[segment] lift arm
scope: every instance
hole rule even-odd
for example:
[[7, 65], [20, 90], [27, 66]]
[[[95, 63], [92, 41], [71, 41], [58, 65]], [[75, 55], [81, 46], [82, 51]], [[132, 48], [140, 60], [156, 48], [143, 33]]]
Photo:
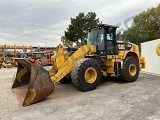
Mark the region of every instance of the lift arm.
[[96, 47], [91, 45], [84, 45], [81, 47], [65, 60], [64, 53], [63, 54], [63, 49], [62, 45], [59, 45], [56, 50], [56, 53], [54, 57], [53, 58], [54, 64], [52, 68], [50, 70], [50, 76], [53, 82], [55, 83], [59, 81], [64, 77], [70, 72], [71, 72], [72, 69], [75, 64], [76, 63], [81, 59], [85, 57], [86, 54], [91, 54], [88, 52], [96, 52]]

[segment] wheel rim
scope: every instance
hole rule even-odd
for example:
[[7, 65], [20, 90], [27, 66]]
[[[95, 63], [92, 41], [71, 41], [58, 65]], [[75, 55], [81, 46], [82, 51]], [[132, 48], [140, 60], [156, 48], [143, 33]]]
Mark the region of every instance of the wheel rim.
[[84, 75], [86, 82], [92, 84], [90, 83], [94, 83], [97, 77], [97, 72], [95, 68], [92, 67], [88, 67], [90, 68], [86, 68], [88, 69], [86, 70]]
[[132, 63], [129, 67], [129, 72], [131, 76], [135, 76], [137, 70], [135, 65], [133, 64]]

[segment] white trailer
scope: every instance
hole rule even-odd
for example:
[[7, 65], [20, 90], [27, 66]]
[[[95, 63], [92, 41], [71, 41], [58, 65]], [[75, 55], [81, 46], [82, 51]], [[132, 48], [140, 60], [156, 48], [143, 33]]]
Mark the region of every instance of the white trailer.
[[144, 58], [145, 56], [146, 64], [146, 68], [141, 71], [143, 71], [148, 73], [160, 75], [160, 39], [155, 39], [157, 40], [153, 40], [148, 42], [141, 43], [141, 54]]

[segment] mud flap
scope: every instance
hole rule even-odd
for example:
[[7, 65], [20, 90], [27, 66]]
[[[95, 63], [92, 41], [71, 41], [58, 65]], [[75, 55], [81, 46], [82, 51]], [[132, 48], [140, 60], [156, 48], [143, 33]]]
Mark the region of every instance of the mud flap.
[[24, 106], [26, 106], [32, 104], [41, 100], [45, 98], [53, 92], [54, 88], [54, 84], [51, 79], [49, 75], [49, 72], [40, 65], [38, 64], [34, 64], [30, 59], [18, 58], [16, 59], [15, 59], [18, 63], [17, 73], [13, 84], [12, 87], [13, 92], [15, 93], [22, 104]]

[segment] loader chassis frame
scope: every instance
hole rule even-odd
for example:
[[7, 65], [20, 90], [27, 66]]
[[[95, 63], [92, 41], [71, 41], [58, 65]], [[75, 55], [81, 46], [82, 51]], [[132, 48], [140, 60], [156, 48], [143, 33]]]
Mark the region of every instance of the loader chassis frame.
[[139, 51], [139, 47], [133, 43], [121, 41], [116, 41], [116, 30], [117, 26], [114, 26], [105, 24], [101, 24], [97, 26], [89, 29], [87, 45], [84, 45], [79, 48], [69, 48], [65, 52], [63, 45], [58, 45], [55, 52], [54, 56], [52, 56], [53, 65], [49, 72], [41, 66], [33, 63], [33, 61], [26, 59], [16, 59], [19, 65], [18, 64], [17, 74], [14, 82], [12, 87], [13, 91], [19, 89], [17, 93], [22, 92], [19, 88], [24, 85], [28, 84], [28, 87], [26, 87], [26, 93], [20, 93], [24, 95], [21, 98], [24, 106], [26, 106], [41, 100], [43, 99], [53, 92], [55, 83], [62, 83], [61, 81], [65, 82], [66, 77], [70, 79], [75, 87], [82, 91], [88, 91], [93, 90], [101, 83], [102, 76], [107, 77], [113, 75], [117, 75], [120, 80], [127, 82], [133, 82], [138, 79], [139, 72], [141, 68], [145, 68], [145, 58], [141, 57]]

